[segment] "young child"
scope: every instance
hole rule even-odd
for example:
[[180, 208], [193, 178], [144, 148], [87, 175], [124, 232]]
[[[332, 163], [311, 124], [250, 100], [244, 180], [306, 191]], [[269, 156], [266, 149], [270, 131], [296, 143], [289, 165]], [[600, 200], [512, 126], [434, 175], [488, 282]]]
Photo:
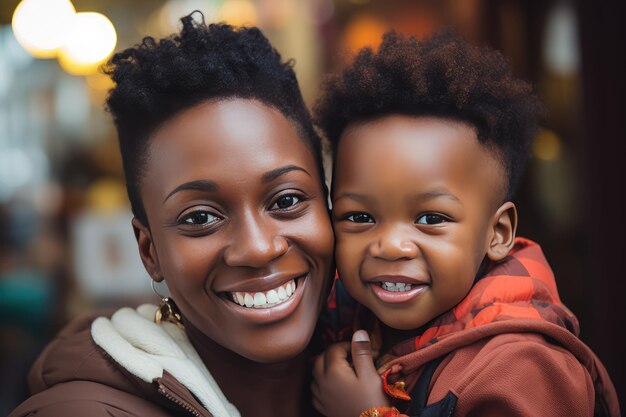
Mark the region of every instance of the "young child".
[[340, 283], [359, 304], [353, 328], [366, 328], [372, 335], [372, 347], [381, 352], [375, 369], [367, 332], [355, 331], [351, 344], [335, 344], [316, 361], [312, 388], [315, 407], [326, 416], [399, 416], [399, 410], [413, 416], [565, 416], [620, 415], [615, 390], [601, 362], [578, 338], [578, 321], [560, 301], [552, 273], [537, 243], [516, 237], [517, 213], [511, 198], [528, 156], [529, 143], [536, 131], [542, 107], [528, 84], [514, 78], [503, 57], [493, 50], [471, 46], [449, 30], [422, 41], [392, 33], [386, 34], [378, 52], [363, 49], [349, 68], [327, 80], [316, 110], [319, 123], [333, 145], [334, 165], [332, 195], [337, 265]]

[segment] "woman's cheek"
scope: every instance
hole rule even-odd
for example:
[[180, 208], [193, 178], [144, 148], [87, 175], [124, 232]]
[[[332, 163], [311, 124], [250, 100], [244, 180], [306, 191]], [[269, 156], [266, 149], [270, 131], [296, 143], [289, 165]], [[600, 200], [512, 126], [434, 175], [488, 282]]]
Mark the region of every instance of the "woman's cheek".
[[302, 241], [308, 248], [307, 252], [326, 258], [330, 259], [333, 255], [335, 240], [331, 223], [326, 210], [315, 210], [317, 211], [308, 216], [303, 217], [301, 222], [294, 222], [292, 230], [294, 235], [298, 236], [298, 240]]

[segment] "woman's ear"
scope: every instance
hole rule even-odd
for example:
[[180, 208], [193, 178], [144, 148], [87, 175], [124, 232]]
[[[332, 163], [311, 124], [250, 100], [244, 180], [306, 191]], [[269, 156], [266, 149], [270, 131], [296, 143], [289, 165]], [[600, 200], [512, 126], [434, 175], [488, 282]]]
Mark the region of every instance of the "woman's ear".
[[517, 211], [514, 203], [507, 201], [498, 208], [493, 218], [491, 238], [487, 250], [487, 256], [492, 261], [499, 261], [505, 258], [513, 247], [516, 233], [517, 223]]
[[140, 256], [146, 270], [152, 279], [157, 282], [161, 282], [164, 278], [164, 277], [161, 271], [156, 251], [149, 228], [142, 223], [138, 218], [134, 217], [132, 220], [132, 225], [137, 242]]

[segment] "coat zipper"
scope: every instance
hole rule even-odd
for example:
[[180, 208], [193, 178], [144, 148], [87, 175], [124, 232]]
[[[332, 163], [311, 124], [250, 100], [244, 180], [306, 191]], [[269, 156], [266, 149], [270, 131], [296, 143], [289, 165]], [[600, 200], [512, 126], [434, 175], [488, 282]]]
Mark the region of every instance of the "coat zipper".
[[159, 381], [159, 385], [158, 392], [164, 396], [171, 401], [175, 403], [186, 411], [197, 417], [202, 417], [203, 415], [195, 408], [175, 394], [174, 392], [161, 383]]

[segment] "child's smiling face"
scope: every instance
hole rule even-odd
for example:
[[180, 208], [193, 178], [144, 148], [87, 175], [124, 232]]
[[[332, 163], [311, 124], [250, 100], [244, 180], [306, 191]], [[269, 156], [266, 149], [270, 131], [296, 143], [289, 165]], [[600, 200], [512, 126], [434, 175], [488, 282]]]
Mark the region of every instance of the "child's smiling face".
[[367, 307], [388, 326], [402, 330], [415, 329], [454, 307], [466, 296], [485, 256], [495, 261], [505, 257], [513, 242], [516, 222], [515, 206], [510, 202], [502, 203], [507, 182], [504, 168], [493, 152], [479, 142], [474, 129], [468, 124], [440, 118], [392, 115], [371, 122], [350, 125], [341, 138], [337, 151], [333, 185], [333, 217], [336, 236], [336, 258], [339, 275], [352, 296]]

